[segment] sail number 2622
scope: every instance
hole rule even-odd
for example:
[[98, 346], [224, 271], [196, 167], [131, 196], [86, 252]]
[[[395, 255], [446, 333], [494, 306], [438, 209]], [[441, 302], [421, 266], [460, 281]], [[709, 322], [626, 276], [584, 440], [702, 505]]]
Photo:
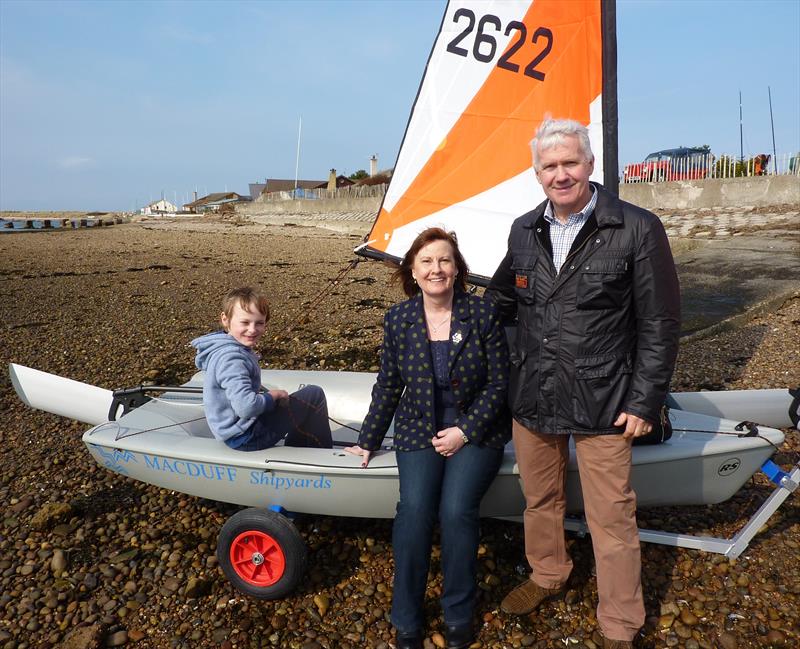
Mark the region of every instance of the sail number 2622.
[[[447, 44], [447, 51], [463, 57], [468, 57], [471, 52], [460, 44], [475, 30], [472, 55], [476, 60], [486, 63], [493, 61], [497, 52], [497, 41], [492, 32], [502, 33], [507, 37], [515, 30], [517, 34], [511, 46], [498, 60], [496, 66], [516, 73], [520, 71], [520, 66], [524, 61], [514, 61], [515, 55], [528, 39], [528, 29], [524, 23], [514, 20], [507, 24], [504, 31], [499, 17], [488, 13], [476, 21], [475, 12], [465, 8], [459, 8], [453, 15], [453, 23], [466, 23], [461, 32]], [[541, 44], [541, 49], [524, 67], [523, 74], [541, 81], [545, 80], [545, 73], [536, 69], [552, 50], [553, 34], [548, 27], [539, 27], [532, 33], [531, 42], [535, 44]]]

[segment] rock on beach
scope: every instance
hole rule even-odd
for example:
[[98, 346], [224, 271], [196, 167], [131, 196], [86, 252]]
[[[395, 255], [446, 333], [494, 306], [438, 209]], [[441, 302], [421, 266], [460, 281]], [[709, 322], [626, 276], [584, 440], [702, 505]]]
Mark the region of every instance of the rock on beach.
[[[389, 617], [392, 584], [391, 521], [299, 516], [296, 523], [309, 549], [309, 570], [295, 593], [283, 600], [266, 602], [240, 595], [224, 578], [215, 560], [217, 532], [237, 507], [178, 494], [124, 478], [95, 464], [81, 443], [84, 425], [28, 409], [18, 400], [5, 373], [0, 380], [3, 460], [0, 464], [0, 649], [124, 647], [161, 648], [251, 647], [348, 649], [395, 646]], [[362, 236], [301, 225], [231, 223], [212, 218], [165, 223], [123, 224], [101, 229], [0, 236], [1, 367], [14, 362], [111, 389], [148, 382], [184, 382], [194, 371], [189, 339], [215, 328], [222, 295], [234, 285], [259, 284], [271, 296], [273, 314], [261, 352], [270, 367], [373, 371], [378, 362], [384, 309], [402, 297], [398, 289], [387, 287], [390, 270], [378, 263], [363, 262], [332, 286]], [[648, 619], [639, 642], [642, 647], [715, 648], [791, 647], [800, 644], [800, 504], [792, 495], [739, 559], [658, 545], [643, 545], [643, 579]], [[595, 616], [596, 592], [590, 539], [568, 537], [575, 566], [568, 596], [527, 618], [513, 619], [499, 612], [499, 601], [526, 573], [521, 525], [484, 519], [479, 562], [479, 646], [491, 648], [602, 647]], [[800, 328], [800, 295], [793, 295], [733, 328], [683, 342], [674, 383], [678, 389], [799, 386], [800, 382]], [[757, 477], [729, 502], [713, 507], [665, 508], [640, 512], [640, 525], [730, 537], [771, 489], [765, 479]], [[428, 592], [428, 647], [440, 646], [444, 627], [438, 603], [441, 586], [440, 554], [435, 546]], [[800, 437], [791, 431], [777, 458], [785, 468], [800, 460]]]

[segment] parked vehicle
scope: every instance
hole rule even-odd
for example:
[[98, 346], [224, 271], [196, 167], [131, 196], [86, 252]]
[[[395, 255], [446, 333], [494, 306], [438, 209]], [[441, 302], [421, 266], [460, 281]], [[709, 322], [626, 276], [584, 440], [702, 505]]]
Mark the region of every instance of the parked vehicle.
[[708, 145], [697, 147], [682, 147], [664, 150], [649, 154], [643, 162], [625, 165], [623, 182], [627, 183], [702, 179], [709, 176], [713, 168], [714, 157]]

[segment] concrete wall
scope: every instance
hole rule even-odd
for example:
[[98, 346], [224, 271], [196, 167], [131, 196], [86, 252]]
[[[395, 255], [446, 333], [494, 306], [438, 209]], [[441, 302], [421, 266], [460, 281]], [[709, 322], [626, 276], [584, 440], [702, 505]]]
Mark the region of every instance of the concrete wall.
[[236, 213], [249, 216], [292, 215], [298, 214], [303, 215], [311, 215], [331, 213], [369, 212], [377, 214], [383, 197], [369, 197], [363, 198], [345, 197], [339, 198], [309, 200], [301, 199], [281, 201], [269, 201], [240, 204], [236, 206]]
[[[648, 209], [690, 209], [722, 207], [764, 206], [790, 204], [800, 205], [800, 177], [783, 175], [761, 177], [631, 184], [620, 185], [620, 194], [623, 199]], [[378, 197], [361, 198], [344, 197], [328, 199], [272, 201], [245, 203], [236, 206], [236, 213], [246, 216], [302, 215], [317, 215], [335, 213], [368, 212], [376, 215], [382, 199]]]
[[749, 206], [758, 207], [788, 204], [800, 205], [800, 177], [787, 175], [743, 178], [715, 179], [654, 183], [620, 184], [620, 196], [625, 200], [648, 209], [688, 209]]

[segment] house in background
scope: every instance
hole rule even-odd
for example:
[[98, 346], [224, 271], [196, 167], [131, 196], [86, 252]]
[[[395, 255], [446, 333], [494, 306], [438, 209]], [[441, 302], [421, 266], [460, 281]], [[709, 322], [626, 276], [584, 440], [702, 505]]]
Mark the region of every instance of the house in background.
[[196, 213], [217, 212], [223, 210], [228, 206], [232, 206], [238, 203], [249, 202], [252, 200], [249, 196], [244, 196], [234, 192], [220, 192], [213, 193], [186, 204], [182, 207], [184, 212]]
[[[269, 194], [280, 193], [284, 194], [286, 198], [290, 198], [296, 193], [303, 196], [303, 190], [329, 189], [330, 190], [350, 186], [355, 182], [343, 175], [337, 175], [335, 169], [331, 169], [328, 180], [276, 179], [267, 178], [264, 184], [251, 184], [251, 194], [254, 187], [262, 187], [260, 194]], [[301, 190], [297, 192], [294, 190]]]
[[196, 200], [183, 206], [185, 211], [196, 213], [217, 212], [223, 209], [228, 205], [232, 206], [237, 203], [248, 202], [252, 199], [249, 196], [241, 195], [236, 192], [216, 192]]
[[249, 183], [249, 191], [251, 200], [256, 200], [262, 193], [266, 186], [266, 181], [263, 183]]
[[153, 215], [174, 214], [177, 212], [177, 208], [174, 204], [162, 198], [153, 202], [152, 202], [140, 210], [141, 214], [148, 216]]
[[277, 179], [267, 178], [262, 193], [285, 192], [292, 192], [295, 188], [300, 189], [314, 189], [327, 186], [327, 180], [306, 180], [300, 179], [296, 181], [293, 179]]

